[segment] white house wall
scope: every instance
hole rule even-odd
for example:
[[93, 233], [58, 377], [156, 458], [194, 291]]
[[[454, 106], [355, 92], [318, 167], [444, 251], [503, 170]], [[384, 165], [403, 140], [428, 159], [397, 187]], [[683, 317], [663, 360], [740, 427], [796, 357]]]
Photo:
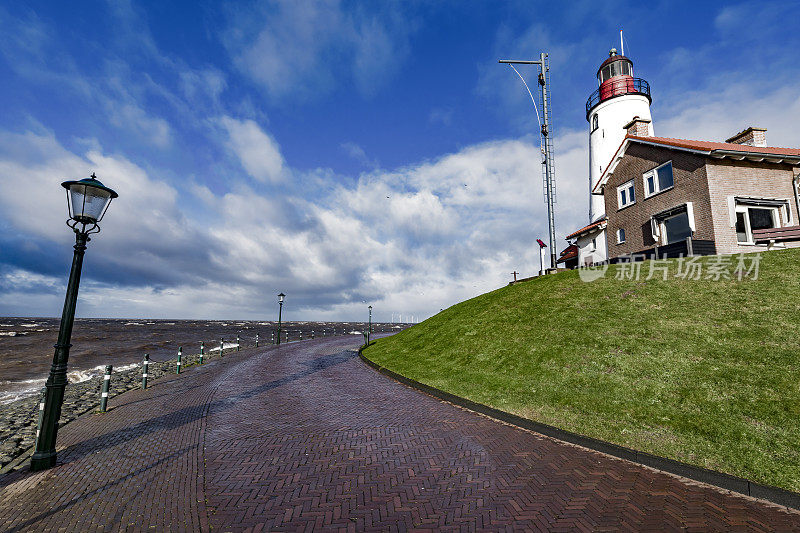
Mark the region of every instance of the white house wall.
[[[580, 237], [575, 241], [579, 249], [578, 262], [578, 266], [583, 266], [589, 263], [598, 263], [607, 260], [607, 250], [606, 231], [604, 229], [586, 236]], [[594, 250], [592, 248], [592, 239], [595, 239], [596, 243]]]

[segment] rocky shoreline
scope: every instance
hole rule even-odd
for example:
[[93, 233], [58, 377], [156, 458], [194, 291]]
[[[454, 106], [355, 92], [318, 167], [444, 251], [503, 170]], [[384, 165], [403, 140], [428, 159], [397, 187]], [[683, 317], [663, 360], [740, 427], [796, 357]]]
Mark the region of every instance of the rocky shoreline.
[[[34, 397], [26, 398], [0, 406], [0, 471], [34, 446], [38, 417], [38, 406], [43, 393]], [[65, 391], [65, 397], [59, 424], [59, 428], [86, 412], [99, 408], [102, 375], [82, 382], [68, 384]], [[141, 387], [142, 371], [140, 365], [125, 371], [112, 373], [111, 386], [109, 392], [109, 399], [124, 392]], [[148, 384], [166, 374], [174, 374], [176, 369], [176, 360], [161, 362], [150, 362], [148, 372]], [[199, 363], [199, 354], [182, 356], [182, 370]], [[212, 356], [205, 354], [204, 359], [218, 358], [219, 354]]]

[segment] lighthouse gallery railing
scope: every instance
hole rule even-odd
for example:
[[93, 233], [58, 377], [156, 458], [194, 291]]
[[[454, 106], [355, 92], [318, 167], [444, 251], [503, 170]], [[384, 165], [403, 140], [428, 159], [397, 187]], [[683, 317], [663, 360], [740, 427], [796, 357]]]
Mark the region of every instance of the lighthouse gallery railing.
[[621, 77], [618, 79], [614, 79], [604, 82], [588, 99], [586, 103], [586, 114], [588, 119], [590, 111], [599, 103], [608, 99], [629, 94], [642, 94], [652, 101], [650, 93], [649, 83], [643, 79], [630, 77]]

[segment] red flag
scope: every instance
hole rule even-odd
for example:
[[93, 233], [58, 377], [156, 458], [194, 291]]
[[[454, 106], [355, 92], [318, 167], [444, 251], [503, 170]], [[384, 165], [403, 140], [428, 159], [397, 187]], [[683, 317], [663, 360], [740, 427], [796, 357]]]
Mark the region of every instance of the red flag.
[[536, 239], [538, 244], [539, 244], [541, 248], [543, 248], [547, 247], [545, 243], [540, 239]]

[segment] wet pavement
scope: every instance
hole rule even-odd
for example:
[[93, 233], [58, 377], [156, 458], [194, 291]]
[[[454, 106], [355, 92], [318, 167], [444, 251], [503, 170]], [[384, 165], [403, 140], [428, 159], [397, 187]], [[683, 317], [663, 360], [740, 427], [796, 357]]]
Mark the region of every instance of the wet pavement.
[[44, 472], [17, 471], [0, 477], [0, 531], [54, 530], [79, 531], [149, 530], [162, 531], [326, 530], [406, 530], [410, 529], [594, 531], [641, 530], [800, 530], [800, 513], [653, 470], [509, 426], [433, 398], [399, 384], [367, 367], [355, 354], [358, 338], [338, 337], [241, 351], [154, 383], [145, 391], [132, 391], [110, 400], [108, 413], [86, 415], [59, 430], [59, 466]]

